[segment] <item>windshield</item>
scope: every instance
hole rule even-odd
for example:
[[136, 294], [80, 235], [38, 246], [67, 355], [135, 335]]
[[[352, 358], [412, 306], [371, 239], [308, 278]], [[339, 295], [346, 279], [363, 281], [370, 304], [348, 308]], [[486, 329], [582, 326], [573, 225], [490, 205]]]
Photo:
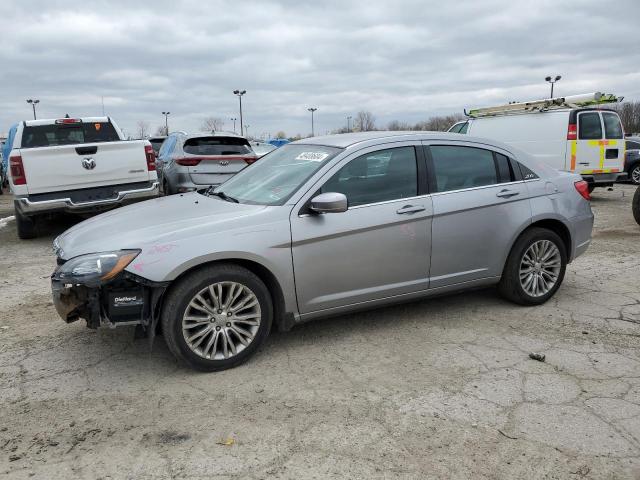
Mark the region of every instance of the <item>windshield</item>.
[[268, 205], [283, 205], [298, 188], [326, 163], [342, 150], [338, 148], [314, 145], [286, 145], [270, 153], [266, 156], [240, 172], [215, 190], [235, 199], [241, 203]]

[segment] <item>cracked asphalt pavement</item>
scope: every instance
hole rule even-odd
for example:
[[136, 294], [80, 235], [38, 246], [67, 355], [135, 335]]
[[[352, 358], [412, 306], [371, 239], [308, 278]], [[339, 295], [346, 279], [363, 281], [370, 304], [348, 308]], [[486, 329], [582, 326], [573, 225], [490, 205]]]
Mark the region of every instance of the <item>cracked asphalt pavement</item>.
[[[79, 322], [68, 325], [58, 318], [50, 299], [49, 276], [55, 264], [50, 241], [75, 220], [62, 218], [46, 224], [44, 235], [33, 241], [18, 241], [13, 220], [0, 227], [0, 476], [7, 478], [243, 478], [415, 478], [640, 479], [640, 228], [631, 217], [632, 186], [618, 184], [613, 191], [595, 190], [592, 205], [596, 217], [593, 241], [587, 253], [568, 267], [566, 279], [556, 296], [544, 306], [528, 308], [508, 304], [491, 289], [433, 299], [306, 324], [286, 333], [274, 333], [255, 357], [239, 368], [212, 374], [195, 373], [177, 364], [159, 337], [151, 352], [145, 340], [134, 340], [132, 328], [92, 331]], [[0, 219], [13, 214], [9, 195], [0, 196]], [[544, 363], [528, 357], [532, 352], [545, 354]]]

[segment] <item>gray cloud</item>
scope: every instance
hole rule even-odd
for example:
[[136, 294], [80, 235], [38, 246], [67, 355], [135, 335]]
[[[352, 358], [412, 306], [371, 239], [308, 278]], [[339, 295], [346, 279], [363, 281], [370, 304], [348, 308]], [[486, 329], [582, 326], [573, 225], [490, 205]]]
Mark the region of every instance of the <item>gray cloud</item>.
[[463, 108], [546, 96], [549, 88], [542, 79], [549, 74], [563, 74], [557, 92], [567, 94], [601, 90], [616, 93], [631, 99], [640, 99], [640, 53], [635, 47], [640, 4], [633, 0], [605, 4], [595, 1], [482, 1], [456, 2], [394, 1], [342, 2], [180, 1], [128, 2], [111, 0], [76, 3], [52, 0], [4, 5], [0, 51], [0, 133], [13, 122], [31, 117], [25, 98], [40, 98], [39, 117], [100, 114], [102, 96], [107, 110], [126, 131], [134, 132], [137, 120], [147, 120], [154, 128], [164, 122], [160, 112], [169, 109], [172, 129], [197, 130], [204, 117], [213, 115], [227, 119], [237, 115], [237, 100], [231, 93], [236, 87], [248, 90], [243, 102], [251, 134], [284, 130], [291, 134], [309, 132], [308, 106], [317, 106], [316, 129], [320, 133], [344, 125], [346, 116], [362, 109], [371, 110], [382, 124], [392, 119], [415, 121], [440, 113], [461, 112]]

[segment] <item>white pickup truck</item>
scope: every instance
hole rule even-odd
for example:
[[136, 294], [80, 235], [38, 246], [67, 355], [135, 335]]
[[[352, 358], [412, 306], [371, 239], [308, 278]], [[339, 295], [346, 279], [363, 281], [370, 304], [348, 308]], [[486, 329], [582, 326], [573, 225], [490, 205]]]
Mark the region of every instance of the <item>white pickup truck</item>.
[[59, 211], [87, 213], [97, 212], [133, 202], [158, 196], [159, 192], [154, 152], [150, 143], [145, 140], [128, 141], [110, 117], [89, 117], [23, 121], [18, 125], [9, 157], [9, 184], [13, 195], [18, 234], [21, 239], [35, 238], [38, 215]]

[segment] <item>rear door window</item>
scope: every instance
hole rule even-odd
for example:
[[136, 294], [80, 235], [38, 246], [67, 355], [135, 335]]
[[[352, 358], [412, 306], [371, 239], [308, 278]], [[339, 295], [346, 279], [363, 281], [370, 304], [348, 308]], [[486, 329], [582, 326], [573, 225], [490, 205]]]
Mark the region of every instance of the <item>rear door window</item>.
[[211, 136], [207, 137], [203, 137], [189, 138], [184, 142], [183, 149], [185, 153], [195, 155], [243, 155], [253, 153], [247, 139], [235, 137]]
[[629, 150], [636, 150], [640, 149], [640, 143], [628, 141], [626, 143], [626, 149]]
[[598, 112], [585, 112], [587, 113], [582, 113], [578, 116], [579, 122], [579, 139], [602, 139], [602, 129], [600, 120], [600, 116]]
[[441, 192], [485, 186], [499, 183], [496, 166], [493, 156], [493, 152], [484, 149], [472, 147], [435, 145], [430, 147], [435, 179], [435, 192]]
[[621, 123], [619, 118], [617, 114], [604, 112], [602, 114], [605, 131], [605, 139], [623, 139], [623, 131]]
[[92, 143], [96, 143], [120, 141], [117, 133], [111, 122], [80, 122], [72, 124], [53, 124], [47, 125], [25, 126], [23, 132], [22, 137], [21, 148], [31, 148]]

